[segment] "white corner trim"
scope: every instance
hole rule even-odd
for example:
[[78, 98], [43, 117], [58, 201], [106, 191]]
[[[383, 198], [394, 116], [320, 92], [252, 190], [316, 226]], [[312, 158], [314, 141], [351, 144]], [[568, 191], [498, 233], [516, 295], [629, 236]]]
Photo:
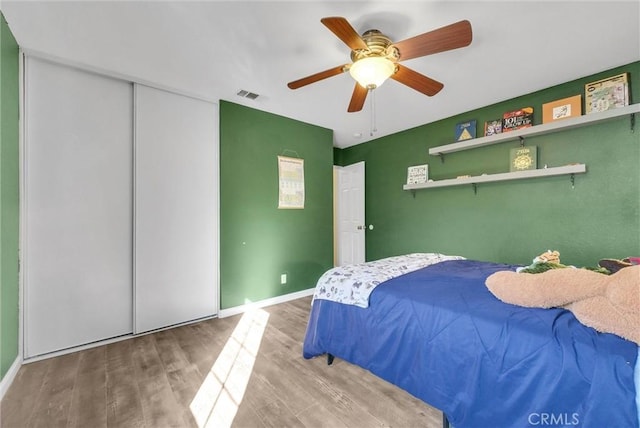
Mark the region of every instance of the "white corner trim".
[[261, 308], [281, 303], [283, 303], [300, 298], [310, 296], [314, 294], [315, 288], [316, 287], [271, 298], [234, 307], [220, 310], [218, 314], [219, 319], [243, 313], [252, 309]]
[[5, 393], [6, 393], [13, 382], [19, 370], [22, 365], [22, 360], [18, 355], [5, 375], [0, 382], [0, 402], [4, 397]]

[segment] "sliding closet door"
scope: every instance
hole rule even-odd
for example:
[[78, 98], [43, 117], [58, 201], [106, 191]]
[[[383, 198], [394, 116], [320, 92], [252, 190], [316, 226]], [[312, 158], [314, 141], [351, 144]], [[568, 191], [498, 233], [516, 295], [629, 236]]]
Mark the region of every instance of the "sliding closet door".
[[26, 358], [132, 332], [132, 133], [132, 84], [31, 58], [26, 61], [25, 92], [26, 118], [23, 173], [24, 225], [22, 264], [24, 271], [24, 333]]
[[139, 333], [213, 315], [217, 312], [218, 242], [218, 114], [217, 105], [140, 85], [135, 85], [135, 272], [135, 332]]

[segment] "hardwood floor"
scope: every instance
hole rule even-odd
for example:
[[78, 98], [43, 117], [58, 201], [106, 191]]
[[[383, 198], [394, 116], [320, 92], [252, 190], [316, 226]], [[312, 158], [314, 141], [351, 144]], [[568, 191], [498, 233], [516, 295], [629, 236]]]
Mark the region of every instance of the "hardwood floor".
[[310, 304], [308, 297], [232, 317], [205, 321], [25, 365], [21, 368], [1, 404], [0, 423], [1, 428], [26, 427], [147, 427], [151, 428], [212, 426], [257, 427], [440, 427], [442, 414], [400, 389], [355, 366], [338, 359], [329, 367], [325, 358], [302, 359], [302, 345]]

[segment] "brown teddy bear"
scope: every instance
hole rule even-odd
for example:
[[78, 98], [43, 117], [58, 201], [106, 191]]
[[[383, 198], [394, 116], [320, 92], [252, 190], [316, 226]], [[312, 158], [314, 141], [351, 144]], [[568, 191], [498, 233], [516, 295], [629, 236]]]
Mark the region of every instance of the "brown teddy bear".
[[556, 307], [563, 307], [573, 312], [580, 322], [601, 332], [613, 333], [640, 345], [640, 265], [634, 265], [620, 270], [610, 276], [584, 269], [553, 269], [539, 274], [519, 273], [508, 271], [500, 271], [489, 276], [486, 281], [486, 286], [496, 297], [504, 302], [522, 306], [547, 308]]

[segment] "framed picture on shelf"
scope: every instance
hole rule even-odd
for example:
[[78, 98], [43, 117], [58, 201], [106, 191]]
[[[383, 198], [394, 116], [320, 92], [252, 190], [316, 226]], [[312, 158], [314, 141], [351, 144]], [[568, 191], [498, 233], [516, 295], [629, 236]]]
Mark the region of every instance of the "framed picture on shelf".
[[628, 82], [628, 73], [623, 73], [618, 75], [608, 78], [589, 83], [585, 85], [585, 110], [586, 114], [605, 111], [626, 106], [630, 104]]
[[580, 116], [582, 115], [582, 95], [576, 95], [574, 96], [546, 103], [542, 105], [543, 113], [542, 123], [547, 123], [568, 118]]
[[423, 165], [411, 166], [408, 167], [407, 176], [407, 184], [417, 184], [426, 183], [428, 180], [428, 163]]

